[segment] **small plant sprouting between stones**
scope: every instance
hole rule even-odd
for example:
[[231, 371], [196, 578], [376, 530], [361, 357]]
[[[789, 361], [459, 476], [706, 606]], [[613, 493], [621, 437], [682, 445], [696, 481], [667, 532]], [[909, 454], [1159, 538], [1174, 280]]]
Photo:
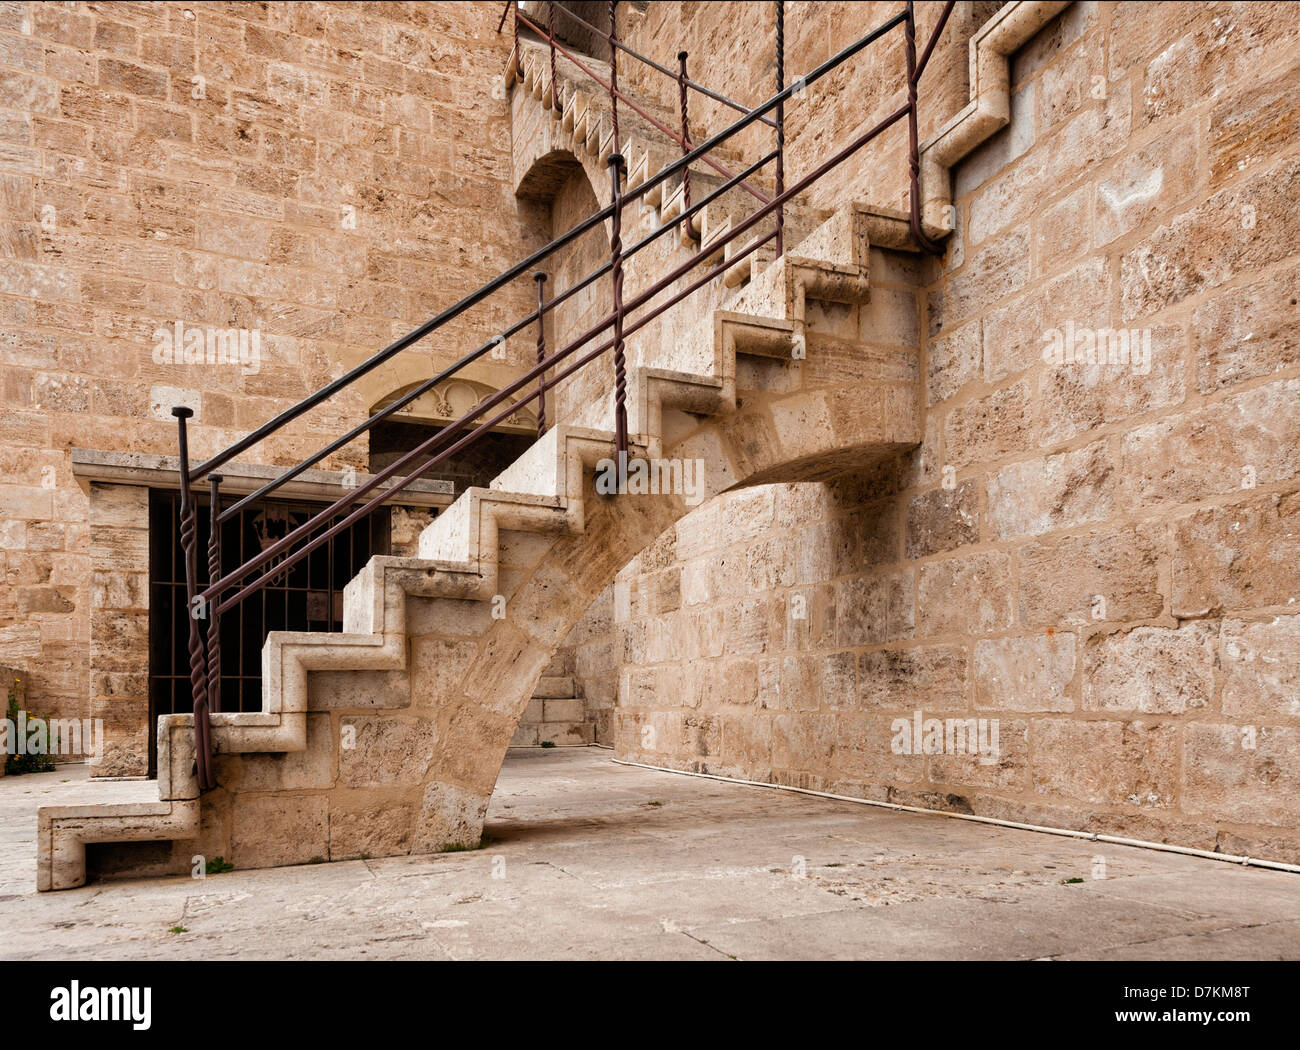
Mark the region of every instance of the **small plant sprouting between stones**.
[[665, 804], [660, 800], [651, 800], [644, 804], [649, 807], [661, 807]]
[[491, 841], [487, 836], [483, 836], [478, 841], [469, 844], [453, 843], [445, 843], [438, 852], [447, 853], [473, 851], [483, 850]]
[[[31, 750], [24, 746], [18, 748], [15, 753], [0, 756], [4, 762], [6, 775], [19, 775], [29, 773], [49, 772], [55, 769], [54, 753], [57, 747], [49, 746], [35, 750]], [[18, 690], [21, 685], [21, 680], [15, 678], [10, 684], [7, 696], [7, 705], [6, 716], [11, 727], [42, 722], [31, 711], [26, 712], [24, 719], [20, 720]]]
[[539, 746], [543, 748], [553, 748], [557, 745], [552, 741], [541, 741]]
[[205, 870], [207, 875], [217, 875], [229, 872], [234, 870], [234, 865], [224, 859], [224, 857], [219, 856], [206, 862]]
[[170, 928], [168, 932], [171, 934], [183, 934], [189, 932], [188, 928], [180, 925], [177, 925]]
[[1081, 877], [1069, 877], [1061, 880], [1061, 884], [1065, 885], [1068, 884], [1074, 884], [1083, 883], [1085, 880]]

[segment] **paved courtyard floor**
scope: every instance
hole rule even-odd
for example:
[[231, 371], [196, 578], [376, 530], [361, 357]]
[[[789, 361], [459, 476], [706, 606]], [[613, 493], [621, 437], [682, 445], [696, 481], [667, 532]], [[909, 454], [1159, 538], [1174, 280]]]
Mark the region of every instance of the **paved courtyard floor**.
[[[36, 807], [82, 787], [84, 768], [0, 779], [0, 957], [12, 959], [243, 958], [546, 959], [1261, 959], [1300, 958], [1300, 876], [882, 809], [617, 765], [603, 748], [511, 751], [488, 813], [488, 846], [479, 851], [232, 872], [198, 881], [185, 877], [107, 882], [49, 895], [34, 892]], [[1094, 856], [1104, 856], [1106, 879], [1092, 879]]]

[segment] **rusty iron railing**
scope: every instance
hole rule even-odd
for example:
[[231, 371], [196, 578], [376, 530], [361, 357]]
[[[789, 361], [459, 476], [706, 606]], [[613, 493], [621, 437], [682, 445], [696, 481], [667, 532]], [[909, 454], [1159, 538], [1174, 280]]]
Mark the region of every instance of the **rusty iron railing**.
[[[784, 206], [901, 119], [909, 118], [909, 178], [912, 232], [923, 251], [942, 251], [920, 226], [916, 88], [954, 4], [948, 1], [923, 53], [916, 57], [913, 3], [793, 83], [784, 85], [784, 12], [777, 6], [777, 92], [721, 131], [692, 147], [684, 124], [682, 156], [636, 186], [624, 187], [623, 160], [616, 147], [609, 159], [612, 202], [399, 339], [197, 466], [190, 466], [187, 425], [193, 410], [177, 406], [181, 501], [180, 523], [190, 620], [188, 639], [198, 781], [205, 792], [216, 786], [210, 713], [220, 711], [220, 617], [409, 485], [473, 443], [535, 399], [538, 403], [538, 434], [545, 430], [545, 393], [612, 349], [615, 374], [615, 447], [621, 458], [628, 454], [625, 344], [629, 337], [771, 241], [781, 245]], [[537, 325], [537, 363], [498, 391], [230, 572], [221, 575], [220, 526], [533, 324]], [[220, 467], [530, 271], [536, 283], [537, 308], [454, 363], [416, 385], [325, 446], [249, 494], [222, 507]], [[783, 111], [790, 98], [901, 25], [905, 30], [907, 58], [907, 102], [792, 183], [785, 185]], [[759, 122], [777, 127], [777, 147], [699, 199], [685, 202], [681, 212], [629, 247], [622, 244], [622, 214], [627, 205], [697, 162], [708, 162], [709, 153], [735, 134]], [[645, 288], [625, 299], [625, 262], [691, 218], [775, 161], [777, 191], [744, 219]], [[545, 315], [607, 275], [611, 278], [611, 309], [588, 329], [548, 355], [543, 329]], [[611, 228], [609, 259], [564, 290], [545, 298], [546, 275], [537, 266], [607, 220]], [[209, 484], [208, 585], [201, 589], [198, 582], [196, 508], [191, 487], [206, 478]], [[611, 79], [606, 85], [614, 115], [619, 99], [636, 108], [617, 87], [616, 54], [632, 52], [617, 41], [611, 2]], [[769, 216], [775, 216], [775, 229], [745, 242], [744, 238]], [[719, 264], [709, 265], [720, 249], [737, 241], [741, 246]], [[207, 639], [199, 624], [207, 619]], [[684, 67], [674, 76], [686, 80]], [[517, 42], [511, 60], [518, 62]], [[672, 287], [689, 276], [683, 288]]]
[[[612, 28], [610, 32], [610, 79], [603, 79], [585, 62], [525, 15], [517, 12], [516, 19], [544, 40], [556, 51], [607, 92], [610, 98], [613, 139], [613, 152], [618, 152], [619, 144], [618, 105], [620, 101], [644, 120], [679, 146], [685, 145], [682, 136], [654, 116], [642, 105], [617, 86], [617, 57], [619, 50]], [[697, 158], [725, 178], [731, 178], [734, 174], [708, 151], [703, 151]], [[772, 199], [760, 189], [743, 180], [738, 185], [763, 204]]]
[[[778, 198], [784, 191], [784, 164], [785, 140], [784, 100], [777, 104], [775, 121], [777, 152], [774, 175]], [[779, 97], [785, 88], [784, 64], [784, 0], [776, 0], [776, 41], [775, 52], [776, 90]], [[778, 257], [784, 254], [784, 206], [778, 209], [776, 216], [776, 235], [775, 244]]]

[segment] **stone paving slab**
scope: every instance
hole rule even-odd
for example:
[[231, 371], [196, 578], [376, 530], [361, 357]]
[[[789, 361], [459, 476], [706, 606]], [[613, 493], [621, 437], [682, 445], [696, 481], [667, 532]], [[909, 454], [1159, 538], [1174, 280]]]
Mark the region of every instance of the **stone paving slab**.
[[[304, 959], [1009, 959], [1036, 958], [1197, 959], [1300, 958], [1300, 877], [1195, 858], [903, 813], [617, 765], [603, 748], [511, 752], [488, 812], [486, 848], [476, 851], [232, 872], [213, 877], [110, 881], [48, 895], [34, 891], [36, 806], [127, 789], [86, 782], [84, 766], [0, 780], [0, 956], [13, 959], [243, 958]], [[1097, 856], [1105, 857], [1106, 879], [1091, 878]]]

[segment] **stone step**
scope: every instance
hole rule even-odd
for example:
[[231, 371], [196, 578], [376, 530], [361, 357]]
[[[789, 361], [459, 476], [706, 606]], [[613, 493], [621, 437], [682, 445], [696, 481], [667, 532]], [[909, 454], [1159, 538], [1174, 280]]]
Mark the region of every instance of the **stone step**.
[[573, 656], [572, 651], [562, 650], [554, 655], [546, 668], [542, 673], [543, 677], [573, 675]]
[[553, 676], [545, 675], [539, 679], [532, 696], [537, 699], [567, 699], [576, 696], [573, 677], [557, 675]]
[[585, 722], [551, 722], [549, 723], [525, 724], [521, 723], [510, 742], [510, 747], [538, 747], [548, 743], [557, 746], [589, 745], [594, 743], [595, 729], [594, 724]]
[[543, 722], [547, 723], [564, 722], [582, 722], [585, 718], [585, 703], [581, 698], [549, 698], [543, 700]]

